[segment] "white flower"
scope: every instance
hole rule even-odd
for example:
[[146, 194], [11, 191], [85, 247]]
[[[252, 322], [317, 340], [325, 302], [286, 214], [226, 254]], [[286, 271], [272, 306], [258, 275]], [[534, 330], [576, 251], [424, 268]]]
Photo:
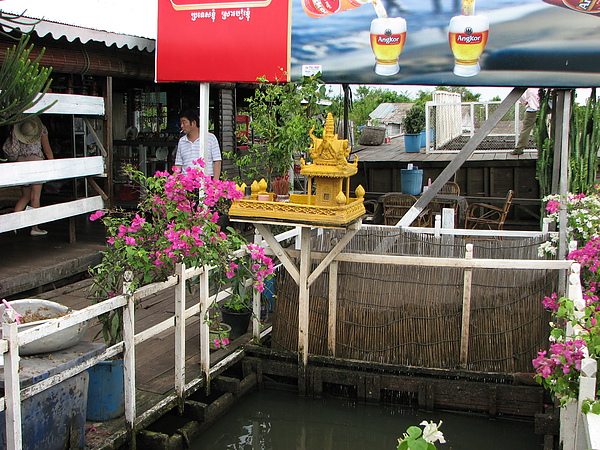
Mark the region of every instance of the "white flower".
[[422, 434], [424, 440], [429, 443], [434, 443], [439, 440], [440, 443], [446, 443], [443, 433], [439, 431], [439, 427], [443, 424], [441, 420], [437, 426], [433, 421], [430, 422], [424, 421], [419, 424], [422, 426], [424, 426], [423, 435]]

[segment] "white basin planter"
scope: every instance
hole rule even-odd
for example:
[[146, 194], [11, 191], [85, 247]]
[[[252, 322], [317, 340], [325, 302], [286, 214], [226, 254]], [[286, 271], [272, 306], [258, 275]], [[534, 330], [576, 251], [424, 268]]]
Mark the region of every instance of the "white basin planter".
[[[34, 321], [29, 322], [18, 325], [19, 332], [38, 326], [47, 322], [57, 320], [58, 317], [62, 317], [73, 310], [59, 303], [41, 299], [22, 299], [8, 302], [15, 311], [23, 316], [22, 322], [33, 316]], [[20, 347], [20, 355], [25, 356], [56, 351], [68, 348], [76, 344], [81, 340], [88, 328], [88, 322], [86, 321], [75, 325], [24, 345]], [[3, 318], [6, 307], [0, 303], [0, 317]]]

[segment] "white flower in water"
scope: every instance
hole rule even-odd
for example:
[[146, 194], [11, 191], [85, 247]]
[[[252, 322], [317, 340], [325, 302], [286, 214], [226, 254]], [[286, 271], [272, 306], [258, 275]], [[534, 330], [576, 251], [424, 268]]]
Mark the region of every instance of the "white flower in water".
[[445, 439], [442, 432], [438, 429], [443, 424], [441, 420], [437, 426], [433, 421], [430, 422], [424, 421], [419, 424], [425, 427], [423, 431], [423, 438], [426, 442], [430, 443], [434, 443], [439, 440], [440, 443], [446, 443]]

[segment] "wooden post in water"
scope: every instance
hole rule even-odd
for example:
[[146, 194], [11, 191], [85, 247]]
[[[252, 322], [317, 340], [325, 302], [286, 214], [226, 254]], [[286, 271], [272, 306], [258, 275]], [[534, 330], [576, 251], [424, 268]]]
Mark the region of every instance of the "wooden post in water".
[[135, 320], [134, 313], [135, 307], [134, 296], [131, 290], [131, 285], [133, 281], [133, 271], [125, 271], [124, 275], [123, 292], [127, 300], [127, 304], [123, 307], [123, 338], [124, 348], [123, 353], [125, 417], [130, 437], [130, 448], [135, 449], [136, 443], [136, 436], [134, 430], [136, 415], [136, 395], [135, 356], [135, 345], [134, 341], [135, 335], [135, 330], [134, 326]]
[[329, 356], [336, 357], [336, 334], [337, 312], [337, 296], [338, 274], [338, 262], [334, 260], [330, 263], [329, 270], [329, 293], [328, 316], [328, 348]]
[[311, 250], [310, 241], [311, 227], [300, 227], [301, 255], [300, 260], [299, 293], [299, 309], [298, 316], [299, 320], [298, 329], [298, 390], [300, 395], [306, 395], [306, 367], [308, 362], [309, 340], [309, 290], [308, 279], [310, 270], [311, 258]]
[[[463, 286], [462, 320], [460, 350], [460, 366], [466, 368], [468, 360], [469, 329], [470, 323], [471, 301], [472, 279], [472, 268], [466, 268], [464, 271]], [[466, 245], [466, 249], [465, 260], [473, 260], [473, 244], [470, 243]]]
[[175, 377], [175, 389], [178, 400], [178, 409], [180, 414], [183, 414], [184, 403], [185, 369], [185, 289], [186, 285], [185, 280], [185, 265], [181, 263], [177, 263], [175, 270], [178, 279], [178, 283], [175, 288], [175, 359], [174, 363]]

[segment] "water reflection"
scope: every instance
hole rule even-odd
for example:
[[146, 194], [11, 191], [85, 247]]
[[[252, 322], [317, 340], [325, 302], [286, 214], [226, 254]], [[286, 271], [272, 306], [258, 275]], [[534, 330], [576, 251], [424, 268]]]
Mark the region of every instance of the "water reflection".
[[299, 397], [294, 393], [269, 390], [263, 390], [246, 397], [189, 447], [194, 450], [207, 449], [215, 450], [226, 449], [323, 450], [343, 449], [347, 450], [382, 449], [394, 450], [397, 446], [397, 439], [411, 425], [417, 425], [423, 420], [443, 421], [442, 429], [448, 444], [438, 446], [439, 449], [456, 450], [482, 449], [494, 450], [543, 448], [543, 438], [534, 434], [533, 423], [498, 420], [455, 414], [436, 412], [430, 414], [404, 407], [393, 405], [369, 405], [351, 400], [329, 397], [320, 399]]

